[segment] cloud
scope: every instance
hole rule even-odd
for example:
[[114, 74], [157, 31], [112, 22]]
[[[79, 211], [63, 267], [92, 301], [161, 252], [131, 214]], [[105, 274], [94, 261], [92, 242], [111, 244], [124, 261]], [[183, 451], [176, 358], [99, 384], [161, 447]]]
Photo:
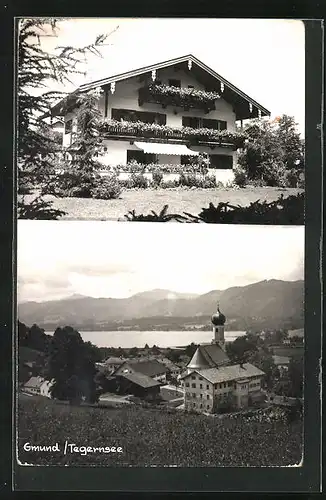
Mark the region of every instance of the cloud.
[[155, 288], [163, 288], [178, 292], [205, 293], [213, 289], [223, 289], [233, 286], [240, 286], [265, 279], [278, 279], [291, 280], [303, 278], [304, 247], [304, 227], [224, 225], [157, 224], [106, 222], [83, 222], [59, 221], [55, 223], [47, 221], [18, 221], [18, 289], [19, 297], [45, 300], [50, 297], [66, 296], [76, 293], [97, 297], [126, 297], [138, 292]]

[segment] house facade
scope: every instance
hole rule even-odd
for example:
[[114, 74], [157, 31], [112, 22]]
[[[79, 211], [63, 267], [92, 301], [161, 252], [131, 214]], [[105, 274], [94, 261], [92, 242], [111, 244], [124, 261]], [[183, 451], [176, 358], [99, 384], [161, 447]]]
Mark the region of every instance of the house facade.
[[265, 373], [253, 365], [248, 363], [232, 365], [225, 351], [225, 344], [224, 331], [226, 318], [217, 305], [217, 311], [211, 317], [213, 328], [213, 338], [211, 344], [200, 344], [186, 367], [187, 371], [181, 378], [184, 389], [184, 410], [192, 410], [207, 413], [216, 413], [223, 407], [241, 409], [262, 400], [263, 396], [261, 382]]
[[51, 388], [53, 384], [53, 381], [49, 381], [39, 376], [33, 376], [22, 386], [22, 390], [27, 393], [29, 394], [36, 395], [40, 395], [46, 397], [51, 398]]
[[185, 390], [184, 399], [185, 409], [199, 411], [209, 413], [215, 413], [223, 405], [228, 404], [234, 408], [244, 408], [257, 401], [261, 400], [262, 396], [261, 387], [261, 381], [264, 375], [263, 371], [248, 363], [241, 365], [234, 365], [217, 368], [212, 368], [201, 370], [196, 370], [183, 376]]
[[[166, 61], [82, 85], [77, 91], [82, 92], [96, 89], [100, 91], [98, 104], [103, 122], [102, 131], [107, 154], [99, 159], [105, 167], [124, 166], [133, 161], [144, 165], [152, 164], [176, 166], [188, 165], [204, 154], [206, 158], [209, 174], [214, 175], [221, 182], [232, 180], [237, 158], [237, 150], [241, 142], [239, 134], [236, 129], [236, 122], [248, 119], [269, 116], [270, 112], [192, 55], [188, 55], [183, 57]], [[52, 110], [52, 117], [62, 115], [64, 119], [63, 146], [68, 147], [73, 141], [73, 135], [77, 128], [73, 96], [68, 104], [58, 103]]]
[[138, 373], [149, 377], [153, 380], [159, 382], [166, 382], [169, 369], [165, 365], [155, 360], [150, 361], [127, 361], [124, 363], [114, 372], [114, 376], [134, 374]]

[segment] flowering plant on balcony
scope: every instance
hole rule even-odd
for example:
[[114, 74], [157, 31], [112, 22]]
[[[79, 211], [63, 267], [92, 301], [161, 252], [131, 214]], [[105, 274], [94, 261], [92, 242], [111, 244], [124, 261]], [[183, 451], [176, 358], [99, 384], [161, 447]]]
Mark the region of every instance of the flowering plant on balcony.
[[216, 92], [199, 90], [191, 88], [182, 88], [160, 84], [152, 83], [138, 90], [140, 99], [144, 101], [153, 100], [162, 104], [172, 104], [183, 107], [195, 107], [211, 109], [215, 109], [215, 101], [220, 98], [220, 94]]
[[245, 136], [239, 132], [233, 132], [226, 130], [220, 130], [204, 128], [195, 129], [190, 127], [171, 127], [167, 125], [151, 124], [138, 121], [133, 122], [110, 120], [105, 120], [100, 127], [101, 131], [110, 135], [123, 135], [143, 137], [169, 139], [178, 139], [193, 142], [203, 141], [212, 142], [219, 144], [231, 144], [238, 148], [242, 147], [244, 142]]

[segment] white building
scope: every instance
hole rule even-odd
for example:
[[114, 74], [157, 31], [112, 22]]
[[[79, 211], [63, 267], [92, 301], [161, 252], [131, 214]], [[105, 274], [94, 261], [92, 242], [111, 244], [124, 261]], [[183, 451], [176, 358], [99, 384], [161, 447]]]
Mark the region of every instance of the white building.
[[214, 336], [211, 344], [200, 344], [187, 366], [187, 373], [181, 377], [184, 385], [184, 405], [186, 410], [192, 410], [209, 413], [215, 413], [223, 405], [238, 408], [249, 406], [253, 403], [262, 399], [261, 381], [265, 374], [261, 370], [249, 363], [230, 365], [230, 361], [225, 352], [224, 327], [226, 319], [218, 307], [216, 313], [212, 315], [213, 332]]
[[[209, 173], [216, 176], [217, 180], [225, 183], [233, 179], [233, 172], [237, 159], [237, 150], [241, 142], [239, 134], [236, 129], [236, 122], [270, 115], [269, 111], [191, 54], [105, 78], [81, 85], [77, 91], [82, 92], [93, 90], [100, 90], [99, 107], [104, 122], [102, 132], [107, 150], [106, 155], [100, 159], [106, 166], [124, 166], [133, 160], [143, 164], [176, 165], [184, 165], [189, 163], [201, 153], [205, 153], [209, 159]], [[52, 108], [52, 118], [61, 115], [64, 119], [63, 146], [70, 146], [77, 126], [76, 115], [76, 97], [72, 93], [68, 99], [62, 101]]]

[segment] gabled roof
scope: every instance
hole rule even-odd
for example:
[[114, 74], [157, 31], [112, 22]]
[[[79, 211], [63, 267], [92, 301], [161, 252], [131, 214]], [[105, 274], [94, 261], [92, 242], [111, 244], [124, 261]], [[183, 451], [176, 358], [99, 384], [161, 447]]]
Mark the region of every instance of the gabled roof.
[[266, 374], [264, 372], [253, 365], [248, 363], [244, 363], [246, 364], [240, 365], [240, 364], [228, 366], [224, 366], [219, 368], [212, 368], [199, 370], [195, 370], [190, 373], [185, 375], [181, 378], [186, 378], [195, 372], [207, 380], [212, 383], [219, 383], [234, 380], [247, 379], [253, 377], [263, 376]]
[[46, 380], [41, 377], [37, 376], [38, 377], [31, 377], [24, 385], [25, 388], [40, 388], [45, 381]]
[[151, 377], [164, 374], [170, 371], [166, 366], [156, 360], [152, 360], [148, 361], [134, 361], [127, 363], [136, 371], [147, 376]]
[[160, 386], [160, 383], [154, 380], [148, 376], [141, 373], [129, 373], [127, 374], [123, 374], [119, 375], [120, 377], [125, 379], [143, 388], [147, 388], [151, 387]]
[[[224, 86], [224, 90], [222, 94], [222, 98], [232, 103], [236, 114], [236, 119], [257, 118], [259, 109], [261, 116], [270, 116], [270, 111], [250, 97], [208, 66], [191, 54], [183, 56], [118, 74], [113, 75], [80, 85], [76, 92], [81, 92], [86, 91], [100, 87], [104, 87], [111, 84], [148, 73], [152, 71], [162, 69], [171, 66], [177, 66], [186, 70], [189, 61], [192, 65], [191, 71], [196, 78], [205, 82], [212, 86], [218, 86], [222, 83]], [[52, 114], [58, 112], [62, 105], [63, 101], [61, 101], [52, 108]], [[249, 111], [249, 102], [253, 107], [253, 112]]]
[[221, 366], [226, 364], [230, 362], [229, 358], [223, 349], [216, 342], [211, 344], [203, 344], [199, 345], [196, 351], [187, 366], [189, 368], [209, 368]]
[[115, 364], [119, 365], [123, 364], [126, 360], [127, 359], [116, 357], [110, 356], [112, 357], [107, 358], [104, 362], [104, 364]]

